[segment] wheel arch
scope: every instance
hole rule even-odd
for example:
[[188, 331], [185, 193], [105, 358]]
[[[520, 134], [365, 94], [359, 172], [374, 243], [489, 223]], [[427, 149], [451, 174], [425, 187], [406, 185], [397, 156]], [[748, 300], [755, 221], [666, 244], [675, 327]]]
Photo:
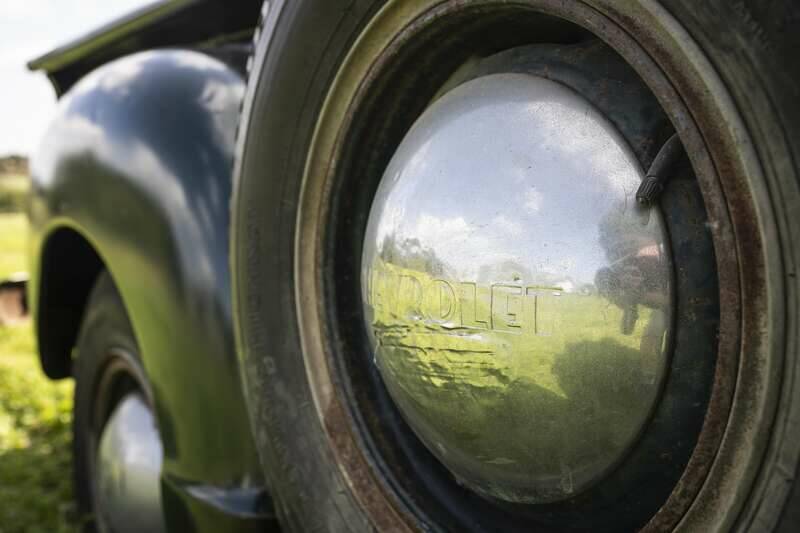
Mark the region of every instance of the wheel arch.
[[[35, 330], [39, 351], [40, 363], [45, 374], [53, 380], [72, 376], [72, 351], [77, 339], [89, 296], [98, 276], [105, 266], [98, 253], [85, 237], [74, 229], [65, 226], [52, 231], [42, 250], [36, 292], [38, 296], [34, 305], [36, 312]], [[71, 259], [62, 263], [58, 258], [67, 256]]]

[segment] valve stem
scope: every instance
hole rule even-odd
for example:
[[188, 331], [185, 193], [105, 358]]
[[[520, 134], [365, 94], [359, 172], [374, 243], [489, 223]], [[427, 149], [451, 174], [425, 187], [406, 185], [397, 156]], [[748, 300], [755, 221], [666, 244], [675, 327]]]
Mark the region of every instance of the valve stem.
[[653, 205], [663, 190], [664, 186], [671, 175], [675, 164], [683, 153], [683, 147], [676, 132], [666, 141], [659, 151], [649, 169], [644, 180], [641, 183], [636, 194], [636, 198], [638, 203], [643, 206], [649, 206]]

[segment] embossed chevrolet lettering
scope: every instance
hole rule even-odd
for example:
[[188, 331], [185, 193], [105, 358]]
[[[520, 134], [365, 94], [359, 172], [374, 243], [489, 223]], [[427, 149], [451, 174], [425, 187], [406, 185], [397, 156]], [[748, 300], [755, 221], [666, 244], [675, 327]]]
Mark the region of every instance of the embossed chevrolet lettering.
[[[553, 322], [546, 318], [563, 293], [563, 288], [555, 286], [529, 285], [502, 283], [483, 284], [471, 281], [454, 281], [431, 277], [382, 263], [369, 271], [369, 288], [368, 303], [375, 308], [388, 313], [399, 321], [422, 320], [439, 325], [445, 329], [463, 328], [516, 334], [527, 332], [544, 336], [551, 335]], [[376, 312], [372, 317], [373, 324], [381, 320]]]

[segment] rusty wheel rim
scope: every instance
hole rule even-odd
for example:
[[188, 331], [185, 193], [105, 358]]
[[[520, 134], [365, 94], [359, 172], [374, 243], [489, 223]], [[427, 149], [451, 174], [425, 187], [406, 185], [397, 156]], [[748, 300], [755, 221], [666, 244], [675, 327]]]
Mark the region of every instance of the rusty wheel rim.
[[[780, 360], [770, 343], [779, 347], [781, 301], [773, 296], [779, 294], [780, 280], [774, 265], [780, 265], [776, 249], [768, 244], [775, 231], [757, 158], [742, 145], [748, 135], [723, 85], [700, 51], [674, 19], [657, 5], [645, 2], [624, 14], [604, 2], [565, 6], [554, 1], [517, 2], [518, 7], [569, 20], [599, 36], [627, 61], [645, 81], [668, 114], [688, 153], [702, 190], [716, 251], [721, 307], [717, 364], [706, 420], [686, 469], [663, 506], [652, 517], [645, 529], [660, 530], [681, 525], [713, 529], [730, 527], [737, 513], [710, 513], [708, 504], [719, 497], [719, 490], [701, 490], [705, 482], [727, 490], [731, 510], [743, 507], [743, 486], [750, 486], [756, 475], [755, 466], [766, 445], [765, 437], [753, 439], [759, 425], [768, 424], [775, 399], [773, 383]], [[330, 317], [324, 295], [329, 292], [322, 270], [325, 260], [319, 252], [326, 249], [326, 218], [344, 137], [353, 120], [353, 109], [369, 96], [365, 92], [391, 58], [421, 27], [435, 22], [464, 7], [460, 2], [428, 2], [412, 6], [389, 2], [366, 29], [357, 43], [382, 52], [362, 57], [352, 51], [338, 75], [321, 114], [306, 167], [296, 244], [297, 305], [304, 355], [318, 414], [342, 473], [377, 528], [413, 528], [420, 514], [397, 494], [397, 487], [383, 477], [380, 459], [370, 454], [362, 431], [364, 425], [347, 401], [349, 386], [331, 339], [337, 338], [327, 322]], [[404, 30], [379, 36], [379, 29], [388, 22]], [[744, 467], [731, 467], [737, 455]], [[758, 424], [751, 423], [753, 414], [759, 413]], [[474, 3], [491, 7], [492, 1]]]

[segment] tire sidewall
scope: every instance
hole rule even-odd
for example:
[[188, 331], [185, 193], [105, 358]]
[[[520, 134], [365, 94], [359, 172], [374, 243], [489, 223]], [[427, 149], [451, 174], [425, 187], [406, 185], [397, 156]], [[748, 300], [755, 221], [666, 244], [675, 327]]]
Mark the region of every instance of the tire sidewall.
[[233, 271], [234, 309], [238, 320], [237, 345], [242, 359], [247, 402], [262, 463], [283, 526], [295, 531], [351, 531], [371, 528], [337, 469], [317, 413], [306, 375], [294, 305], [294, 257], [295, 221], [304, 165], [317, 117], [332, 80], [349, 47], [373, 12], [379, 8], [383, 0], [353, 2], [338, 0], [319, 2], [301, 0], [272, 3], [262, 24], [263, 28], [275, 27], [257, 39], [250, 88], [245, 100], [234, 185], [232, 249], [233, 264], [245, 267]]

